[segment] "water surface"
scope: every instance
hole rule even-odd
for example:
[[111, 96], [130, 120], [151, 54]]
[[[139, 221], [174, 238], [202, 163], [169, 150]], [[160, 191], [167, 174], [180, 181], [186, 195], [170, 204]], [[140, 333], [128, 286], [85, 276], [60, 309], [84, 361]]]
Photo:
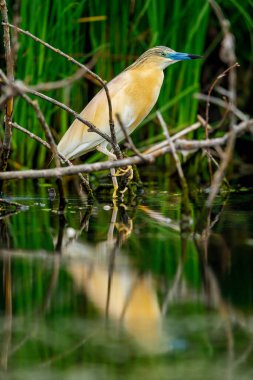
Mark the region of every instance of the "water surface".
[[190, 205], [184, 204], [180, 193], [167, 191], [163, 188], [146, 188], [143, 195], [126, 204], [114, 205], [109, 198], [96, 200], [93, 205], [69, 192], [64, 214], [58, 212], [58, 199], [49, 199], [48, 187], [42, 186], [42, 181], [33, 187], [28, 182], [10, 187], [6, 193], [6, 197], [25, 206], [19, 212], [8, 215], [1, 210], [0, 228], [1, 258], [1, 273], [0, 352], [1, 378], [26, 379], [82, 379], [182, 379], [184, 375], [189, 379], [251, 379], [253, 359], [253, 192], [247, 191], [221, 195], [209, 213], [202, 211], [206, 195], [197, 191], [191, 197]]

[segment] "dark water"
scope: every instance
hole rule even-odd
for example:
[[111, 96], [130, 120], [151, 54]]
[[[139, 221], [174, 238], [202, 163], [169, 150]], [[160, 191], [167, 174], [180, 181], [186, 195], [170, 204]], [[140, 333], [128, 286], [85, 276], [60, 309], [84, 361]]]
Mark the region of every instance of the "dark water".
[[58, 199], [49, 200], [47, 187], [18, 184], [7, 190], [8, 198], [25, 206], [20, 211], [9, 216], [1, 208], [0, 230], [1, 246], [0, 351], [1, 379], [168, 379], [252, 379], [253, 372], [253, 193], [249, 191], [227, 194], [218, 199], [209, 213], [202, 211], [206, 195], [196, 192], [191, 198], [190, 205], [184, 204], [181, 195], [157, 189], [146, 188], [143, 195], [129, 204], [113, 205], [109, 199], [97, 201], [92, 205], [88, 205], [86, 200], [69, 196], [64, 214], [58, 212]]

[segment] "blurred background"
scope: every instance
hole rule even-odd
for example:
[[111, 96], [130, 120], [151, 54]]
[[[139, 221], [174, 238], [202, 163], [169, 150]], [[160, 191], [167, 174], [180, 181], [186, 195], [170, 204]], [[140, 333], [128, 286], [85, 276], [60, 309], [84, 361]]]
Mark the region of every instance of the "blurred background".
[[[224, 18], [230, 22], [230, 32], [234, 35], [236, 54], [236, 59], [241, 66], [237, 70], [237, 106], [247, 114], [252, 114], [251, 103], [253, 89], [250, 85], [252, 78], [253, 39], [252, 2], [235, 0], [227, 1], [190, 0], [186, 2], [182, 0], [173, 1], [151, 0], [102, 1], [98, 0], [73, 2], [68, 0], [42, 1], [8, 0], [10, 21], [67, 53], [83, 63], [90, 63], [93, 70], [108, 81], [123, 70], [147, 49], [157, 45], [166, 45], [178, 51], [204, 55], [204, 60], [177, 64], [166, 70], [164, 84], [156, 107], [143, 123], [144, 127], [137, 130], [134, 135], [134, 140], [138, 147], [144, 147], [163, 138], [162, 131], [156, 120], [155, 109], [160, 109], [172, 133], [196, 121], [197, 112], [205, 116], [205, 102], [195, 99], [194, 94], [200, 92], [207, 93], [216, 77], [228, 67], [220, 53], [222, 41], [224, 37], [219, 16], [215, 10], [215, 4], [221, 7]], [[17, 49], [15, 74], [16, 78], [22, 80], [31, 85], [43, 82], [50, 82], [70, 77], [79, 70], [76, 66], [28, 37], [11, 31]], [[18, 131], [13, 132], [13, 148], [10, 163], [13, 167], [44, 167], [47, 153], [45, 149]], [[86, 77], [76, 75], [78, 79], [70, 84], [54, 91], [48, 91], [47, 94], [65, 103], [77, 111], [81, 111], [98, 90], [99, 86]], [[39, 101], [57, 142], [71, 123], [73, 119], [64, 111], [40, 100]], [[43, 133], [35, 118], [33, 111], [19, 98], [15, 104], [14, 120], [43, 138]], [[214, 127], [218, 125], [223, 117], [225, 110], [211, 105], [210, 119]], [[243, 155], [249, 164], [252, 143], [250, 136], [245, 136], [243, 144]], [[170, 164], [170, 157], [159, 159], [159, 165]], [[98, 158], [93, 153], [92, 157], [86, 156], [85, 161], [93, 161]], [[224, 78], [219, 84], [226, 88], [228, 79]], [[193, 137], [203, 137], [203, 132], [199, 130]], [[227, 127], [225, 121], [218, 132]], [[1, 67], [5, 63], [1, 52]], [[239, 143], [238, 152], [242, 154]]]

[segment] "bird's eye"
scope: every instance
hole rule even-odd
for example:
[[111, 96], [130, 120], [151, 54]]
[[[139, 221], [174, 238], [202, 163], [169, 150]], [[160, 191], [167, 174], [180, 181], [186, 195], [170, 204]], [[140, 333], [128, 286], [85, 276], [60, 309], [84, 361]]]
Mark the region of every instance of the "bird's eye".
[[166, 53], [165, 52], [161, 52], [161, 56], [166, 57]]

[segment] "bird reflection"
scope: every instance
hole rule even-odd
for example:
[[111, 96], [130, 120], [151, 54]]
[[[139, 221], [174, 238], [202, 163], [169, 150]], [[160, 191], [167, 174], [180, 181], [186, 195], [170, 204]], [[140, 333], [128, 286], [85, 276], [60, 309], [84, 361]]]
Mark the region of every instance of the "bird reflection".
[[[160, 303], [157, 294], [157, 284], [150, 273], [139, 273], [132, 264], [129, 256], [124, 254], [124, 244], [132, 234], [133, 228], [133, 222], [128, 213], [125, 205], [114, 205], [106, 239], [96, 244], [89, 244], [80, 240], [80, 232], [71, 232], [66, 229], [66, 235], [70, 237], [64, 241], [62, 253], [73, 260], [68, 260], [68, 270], [71, 275], [76, 286], [80, 292], [85, 294], [105, 319], [112, 319], [133, 338], [142, 351], [151, 354], [160, 354], [173, 350], [185, 350], [187, 346], [187, 340], [171, 336], [166, 330], [163, 321], [167, 315], [170, 306], [198, 299], [204, 306], [210, 306], [219, 312], [225, 327], [229, 342], [232, 342], [229, 318], [225, 316], [229, 309], [222, 297], [216, 277], [201, 253], [205, 246], [200, 233], [192, 233], [184, 221], [191, 220], [185, 217], [189, 214], [183, 214], [184, 206], [181, 217], [184, 222], [177, 222], [165, 217], [162, 213], [153, 210], [144, 205], [139, 206], [139, 210], [157, 223], [178, 233], [180, 254], [178, 258], [177, 269], [173, 280], [169, 285], [164, 294]], [[198, 261], [203, 264], [201, 289], [196, 289], [186, 279], [184, 270], [188, 255], [188, 240], [194, 240], [200, 256]], [[90, 212], [87, 212], [82, 221], [82, 229], [87, 228]]]
[[[89, 299], [104, 316], [118, 322], [137, 343], [139, 347], [152, 354], [163, 352], [167, 349], [162, 328], [162, 317], [154, 282], [152, 278], [151, 274], [140, 274], [133, 268], [129, 259], [123, 255], [122, 248], [122, 244], [128, 239], [131, 234], [133, 226], [132, 221], [129, 217], [125, 205], [115, 206], [112, 211], [111, 219], [106, 240], [93, 245], [86, 244], [78, 240], [74, 239], [66, 244], [61, 252], [66, 256], [75, 258], [68, 263], [68, 270], [80, 292], [84, 292]], [[78, 260], [83, 254], [87, 260]]]

